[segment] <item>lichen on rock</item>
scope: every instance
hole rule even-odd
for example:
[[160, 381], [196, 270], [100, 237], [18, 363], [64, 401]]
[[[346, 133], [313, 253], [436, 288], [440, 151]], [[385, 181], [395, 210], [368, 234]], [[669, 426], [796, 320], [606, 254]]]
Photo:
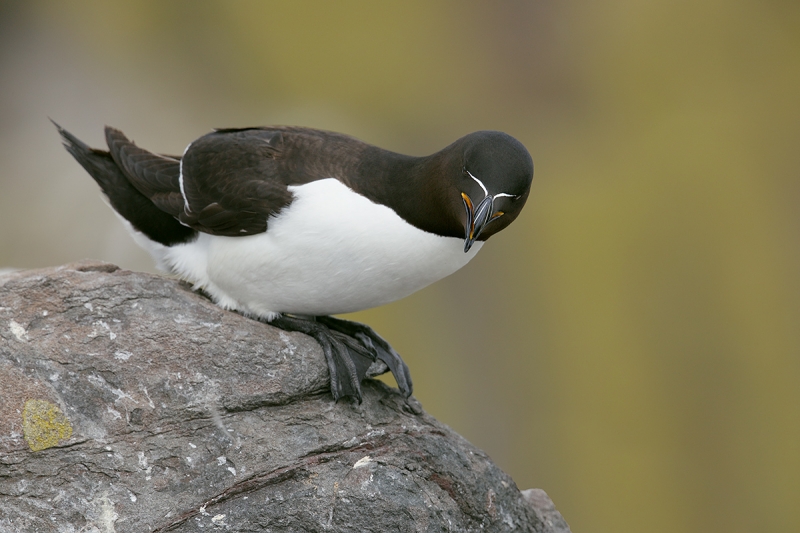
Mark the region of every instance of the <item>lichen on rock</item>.
[[22, 417], [23, 436], [32, 451], [40, 451], [55, 446], [62, 440], [69, 439], [72, 435], [72, 426], [67, 418], [58, 406], [45, 400], [30, 399], [25, 402]]

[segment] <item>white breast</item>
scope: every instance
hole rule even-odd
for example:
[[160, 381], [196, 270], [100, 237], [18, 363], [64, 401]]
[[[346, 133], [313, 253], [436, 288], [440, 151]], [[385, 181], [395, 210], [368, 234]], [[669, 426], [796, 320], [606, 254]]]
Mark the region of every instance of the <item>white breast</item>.
[[438, 236], [412, 227], [388, 207], [376, 204], [352, 191], [336, 179], [327, 179], [289, 188], [295, 196], [294, 202], [278, 216], [269, 220], [267, 233], [242, 237], [224, 237], [201, 234], [195, 242], [169, 248], [148, 246], [159, 263], [208, 292], [220, 305], [270, 319], [279, 312], [311, 315], [325, 315], [351, 312], [385, 304], [404, 297], [456, 271], [472, 259], [483, 244], [477, 241], [469, 253], [464, 253], [462, 239]]

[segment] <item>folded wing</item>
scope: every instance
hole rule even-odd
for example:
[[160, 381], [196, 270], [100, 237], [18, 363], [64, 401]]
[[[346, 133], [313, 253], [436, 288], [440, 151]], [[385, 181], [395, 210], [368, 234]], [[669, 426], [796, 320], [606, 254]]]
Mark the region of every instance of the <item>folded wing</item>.
[[111, 156], [137, 190], [147, 197], [161, 210], [175, 217], [184, 225], [209, 234], [227, 236], [246, 236], [266, 231], [269, 218], [291, 203], [293, 194], [287, 190], [288, 179], [282, 175], [280, 161], [283, 144], [283, 136], [280, 130], [255, 128], [239, 130], [219, 130], [199, 138], [188, 147], [182, 158], [154, 154], [138, 147], [118, 130], [106, 128], [106, 137]]

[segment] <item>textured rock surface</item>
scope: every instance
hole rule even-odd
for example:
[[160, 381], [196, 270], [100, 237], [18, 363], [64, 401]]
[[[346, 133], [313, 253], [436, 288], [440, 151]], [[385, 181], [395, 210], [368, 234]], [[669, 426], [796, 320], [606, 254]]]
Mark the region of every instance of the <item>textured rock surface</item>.
[[396, 392], [377, 381], [366, 382], [363, 405], [332, 401], [323, 355], [315, 342], [302, 334], [287, 333], [219, 308], [174, 280], [121, 270], [105, 263], [85, 262], [47, 270], [7, 273], [0, 277], [0, 531], [65, 532], [226, 531], [569, 531], [543, 491], [519, 491], [511, 478], [498, 469], [485, 454], [423, 412], [413, 398], [407, 405]]

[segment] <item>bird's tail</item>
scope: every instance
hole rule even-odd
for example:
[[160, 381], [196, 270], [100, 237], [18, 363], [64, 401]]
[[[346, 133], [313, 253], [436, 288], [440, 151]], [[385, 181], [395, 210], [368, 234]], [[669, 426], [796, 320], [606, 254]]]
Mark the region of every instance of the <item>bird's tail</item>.
[[65, 149], [76, 159], [98, 184], [114, 209], [124, 218], [130, 222], [134, 229], [140, 232], [151, 240], [167, 246], [191, 240], [197, 234], [194, 230], [182, 225], [172, 216], [158, 208], [153, 202], [134, 187], [108, 151], [93, 149], [53, 121], [62, 139]]

